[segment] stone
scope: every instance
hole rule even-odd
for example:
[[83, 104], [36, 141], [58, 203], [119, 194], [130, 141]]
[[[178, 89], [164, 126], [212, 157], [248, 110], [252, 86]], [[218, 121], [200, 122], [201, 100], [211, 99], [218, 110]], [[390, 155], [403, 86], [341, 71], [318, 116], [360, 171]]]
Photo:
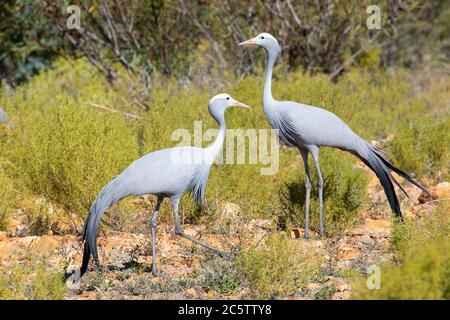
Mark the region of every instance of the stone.
[[342, 253], [341, 252], [338, 256], [339, 259], [344, 260], [351, 260], [356, 258], [360, 256], [361, 255], [360, 251], [352, 249], [348, 250], [347, 250]]
[[316, 291], [320, 286], [320, 284], [316, 283], [310, 283], [307, 285], [307, 289], [311, 291]]
[[366, 222], [366, 226], [371, 232], [378, 233], [385, 232], [389, 229], [390, 225], [390, 221], [383, 219], [367, 219]]
[[229, 202], [225, 202], [220, 205], [218, 212], [218, 219], [223, 220], [232, 220], [236, 219], [241, 211], [241, 209], [239, 205]]
[[35, 252], [44, 253], [48, 253], [56, 249], [60, 246], [60, 239], [61, 238], [50, 236], [45, 235], [40, 237], [36, 244], [32, 247]]
[[438, 198], [450, 198], [450, 182], [441, 182], [435, 186], [432, 188], [431, 189], [432, 194], [434, 192]]
[[186, 290], [186, 294], [191, 297], [195, 297], [197, 294], [196, 290], [194, 289], [196, 288], [189, 288]]
[[70, 225], [60, 221], [56, 221], [58, 222], [53, 223], [50, 228], [53, 233], [57, 235], [62, 235], [69, 234], [73, 231]]

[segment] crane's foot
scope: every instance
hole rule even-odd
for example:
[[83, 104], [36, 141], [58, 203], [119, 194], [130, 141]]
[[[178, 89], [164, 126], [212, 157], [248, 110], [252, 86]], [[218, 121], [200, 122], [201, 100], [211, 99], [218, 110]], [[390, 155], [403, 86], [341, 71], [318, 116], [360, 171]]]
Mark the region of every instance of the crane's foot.
[[156, 270], [152, 270], [152, 275], [155, 277], [163, 277], [165, 274], [163, 272]]
[[216, 254], [225, 259], [230, 260], [232, 260], [236, 257], [233, 254], [224, 252], [219, 250], [214, 251]]
[[303, 238], [303, 240], [308, 241], [309, 240], [309, 236], [305, 235]]

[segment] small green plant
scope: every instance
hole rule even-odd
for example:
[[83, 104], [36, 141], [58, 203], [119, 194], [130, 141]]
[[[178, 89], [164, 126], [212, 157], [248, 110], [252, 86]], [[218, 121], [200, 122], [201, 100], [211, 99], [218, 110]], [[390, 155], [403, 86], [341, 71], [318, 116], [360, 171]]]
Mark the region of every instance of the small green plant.
[[25, 186], [37, 195], [42, 196], [70, 211], [84, 217], [96, 195], [104, 184], [131, 162], [137, 158], [137, 143], [132, 129], [118, 116], [103, 113], [84, 107], [79, 107], [72, 103], [53, 108], [44, 114], [38, 115], [28, 124], [22, 135], [18, 136], [19, 151], [16, 155], [16, 175], [20, 177]]
[[450, 219], [449, 210], [450, 206], [448, 204], [437, 207], [432, 214], [423, 218], [419, 221], [407, 221], [393, 229], [392, 241], [397, 264], [385, 263], [381, 265], [381, 289], [371, 290], [367, 288], [366, 278], [360, 275], [355, 277], [353, 281], [353, 298], [358, 299], [442, 299], [446, 300], [450, 299]]
[[414, 173], [417, 177], [421, 177], [425, 174], [437, 181], [445, 181], [448, 177], [450, 165], [450, 118], [447, 113], [441, 116], [414, 118], [414, 120], [405, 121], [399, 128], [392, 144], [389, 149], [395, 156], [394, 163], [407, 172]]
[[66, 291], [66, 286], [63, 280], [64, 276], [62, 272], [49, 269], [44, 257], [37, 257], [31, 258], [31, 256], [21, 263], [15, 262], [11, 267], [3, 268], [0, 272], [0, 299], [8, 299], [47, 300], [58, 300], [63, 299]]
[[317, 290], [317, 291], [314, 296], [314, 299], [319, 300], [329, 300], [332, 296], [332, 295], [338, 291], [337, 287], [333, 285], [321, 285]]
[[0, 154], [0, 183], [1, 188], [0, 214], [0, 231], [5, 230], [8, 226], [9, 219], [11, 214], [11, 211], [14, 206], [14, 184], [11, 178], [6, 175], [2, 167], [2, 159]]
[[202, 271], [202, 284], [213, 289], [216, 293], [221, 294], [230, 294], [236, 291], [241, 287], [242, 281], [235, 264], [229, 261], [224, 261], [223, 259], [219, 259], [215, 257], [210, 257], [204, 265], [204, 269]]
[[288, 239], [284, 234], [275, 233], [270, 236], [262, 247], [244, 249], [238, 258], [238, 264], [241, 271], [249, 283], [254, 295], [259, 298], [282, 297], [301, 291], [308, 282], [316, 273], [320, 264], [320, 258], [297, 241]]

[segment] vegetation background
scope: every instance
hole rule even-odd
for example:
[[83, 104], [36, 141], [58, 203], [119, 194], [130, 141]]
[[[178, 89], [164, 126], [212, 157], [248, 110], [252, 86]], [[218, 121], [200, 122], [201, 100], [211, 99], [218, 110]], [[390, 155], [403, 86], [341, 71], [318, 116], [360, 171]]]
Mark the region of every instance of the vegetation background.
[[[14, 129], [1, 125], [0, 130], [0, 227], [7, 239], [12, 222], [20, 217], [26, 226], [25, 235], [80, 234], [86, 213], [100, 188], [136, 158], [154, 150], [174, 146], [170, 133], [179, 128], [193, 129], [193, 121], [202, 120], [204, 129], [217, 127], [205, 109], [211, 95], [225, 91], [255, 108], [250, 113], [230, 109], [227, 119], [229, 128], [269, 128], [261, 107], [264, 59], [262, 50], [244, 50], [236, 44], [263, 31], [273, 33], [283, 48], [275, 70], [273, 89], [275, 97], [324, 107], [344, 119], [356, 132], [369, 141], [387, 141], [384, 146], [395, 156], [394, 163], [429, 186], [448, 181], [450, 162], [450, 81], [449, 77], [450, 39], [450, 7], [447, 1], [377, 1], [381, 14], [381, 30], [367, 30], [367, 9], [373, 1], [328, 1], [300, 0], [273, 1], [197, 0], [87, 1], [7, 0], [0, 3], [0, 103], [14, 124]], [[231, 292], [245, 283], [252, 288], [251, 295], [265, 298], [276, 296], [287, 297], [316, 277], [320, 262], [302, 249], [295, 255], [288, 254], [297, 247], [278, 233], [303, 226], [304, 172], [295, 150], [280, 150], [280, 171], [274, 176], [259, 176], [260, 165], [221, 165], [212, 170], [207, 192], [208, 206], [197, 209], [186, 196], [182, 204], [186, 223], [213, 226], [223, 202], [233, 202], [241, 208], [242, 219], [259, 218], [273, 221], [274, 233], [262, 248], [242, 248], [239, 258], [231, 268], [231, 278], [214, 278], [224, 270], [215, 270], [209, 276], [216, 291]], [[449, 251], [438, 244], [449, 243], [448, 207], [438, 205], [432, 215], [393, 230], [391, 244], [398, 259], [384, 266], [392, 281], [375, 294], [361, 286], [357, 276], [353, 277], [356, 298], [449, 298]], [[328, 238], [340, 237], [345, 231], [361, 222], [360, 212], [370, 210], [379, 214], [381, 209], [372, 207], [367, 188], [370, 176], [352, 156], [339, 151], [324, 149], [321, 158], [325, 182], [325, 221]], [[42, 259], [32, 257], [16, 263], [2, 262], [0, 255], [0, 298], [62, 298], [66, 293], [57, 280], [61, 270], [50, 270]], [[110, 210], [104, 218], [103, 229], [145, 233], [139, 212], [152, 206], [153, 198], [142, 201], [126, 200]], [[75, 4], [81, 9], [81, 30], [67, 29], [67, 6]], [[406, 290], [402, 284], [422, 276], [425, 284]], [[312, 211], [317, 212], [317, 190], [313, 190]], [[427, 230], [439, 229], [432, 241], [427, 241]], [[312, 215], [312, 228], [317, 229], [317, 215]], [[163, 215], [163, 222], [171, 223], [170, 215]], [[275, 257], [270, 268], [265, 262], [270, 257]], [[439, 266], [426, 269], [431, 263]]]

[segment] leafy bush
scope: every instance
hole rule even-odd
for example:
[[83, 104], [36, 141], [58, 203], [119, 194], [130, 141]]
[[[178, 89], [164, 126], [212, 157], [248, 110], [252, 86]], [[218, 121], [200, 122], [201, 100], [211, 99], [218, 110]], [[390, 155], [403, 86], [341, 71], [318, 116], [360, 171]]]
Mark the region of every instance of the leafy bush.
[[230, 294], [234, 292], [241, 287], [242, 280], [234, 263], [215, 257], [208, 257], [206, 264], [203, 265], [204, 268], [201, 273], [202, 277], [202, 285], [212, 288], [216, 293], [221, 294]]
[[409, 172], [415, 173], [419, 177], [425, 174], [426, 175], [433, 178], [438, 181], [445, 181], [448, 177], [450, 165], [450, 119], [447, 113], [441, 116], [427, 117], [406, 121], [399, 127], [395, 139], [389, 149], [397, 156], [393, 159], [396, 165]]
[[1, 197], [2, 197], [0, 204], [0, 230], [5, 230], [7, 227], [10, 214], [11, 206], [13, 195], [13, 184], [11, 180], [5, 174], [0, 165], [0, 184], [2, 187], [2, 193]]
[[24, 131], [19, 141], [21, 150], [17, 156], [17, 168], [25, 185], [31, 190], [38, 194], [42, 195], [69, 210], [84, 215], [101, 187], [137, 157], [137, 146], [136, 139], [131, 128], [121, 118], [69, 104], [52, 109], [47, 113], [36, 118]]
[[[96, 195], [104, 184], [138, 157], [138, 143], [134, 126], [130, 125], [122, 115], [100, 111], [89, 105], [90, 103], [112, 101], [118, 96], [110, 93], [109, 88], [104, 86], [104, 81], [92, 75], [92, 68], [87, 68], [87, 64], [81, 61], [75, 65], [65, 62], [60, 62], [58, 68], [36, 77], [30, 82], [19, 88], [14, 93], [0, 92], [0, 102], [7, 104], [16, 123], [16, 129], [13, 137], [3, 144], [3, 156], [8, 159], [6, 168], [9, 176], [17, 181], [18, 189], [22, 188], [25, 193], [29, 190], [37, 196], [46, 198], [56, 205], [80, 216], [84, 216]], [[32, 205], [31, 211], [35, 211]]]
[[283, 297], [300, 291], [316, 273], [320, 264], [320, 260], [315, 254], [304, 247], [302, 242], [288, 239], [284, 234], [272, 234], [267, 240], [266, 244], [259, 248], [248, 248], [243, 250], [238, 258], [238, 263], [244, 275], [250, 284], [253, 294], [259, 298], [266, 298], [279, 296]]
[[396, 256], [398, 261], [398, 265], [387, 263], [381, 266], [381, 288], [377, 290], [368, 290], [364, 277], [356, 277], [353, 286], [353, 299], [450, 299], [450, 219], [449, 210], [450, 206], [446, 204], [438, 207], [433, 213], [419, 221], [408, 221], [401, 225], [396, 226], [393, 230], [392, 241]]
[[28, 259], [20, 264], [16, 262], [11, 267], [0, 269], [0, 299], [18, 299], [41, 300], [58, 300], [63, 299], [66, 291], [66, 286], [63, 280], [64, 276], [62, 272], [48, 269], [47, 265], [44, 258], [34, 257], [35, 258], [28, 257]]

